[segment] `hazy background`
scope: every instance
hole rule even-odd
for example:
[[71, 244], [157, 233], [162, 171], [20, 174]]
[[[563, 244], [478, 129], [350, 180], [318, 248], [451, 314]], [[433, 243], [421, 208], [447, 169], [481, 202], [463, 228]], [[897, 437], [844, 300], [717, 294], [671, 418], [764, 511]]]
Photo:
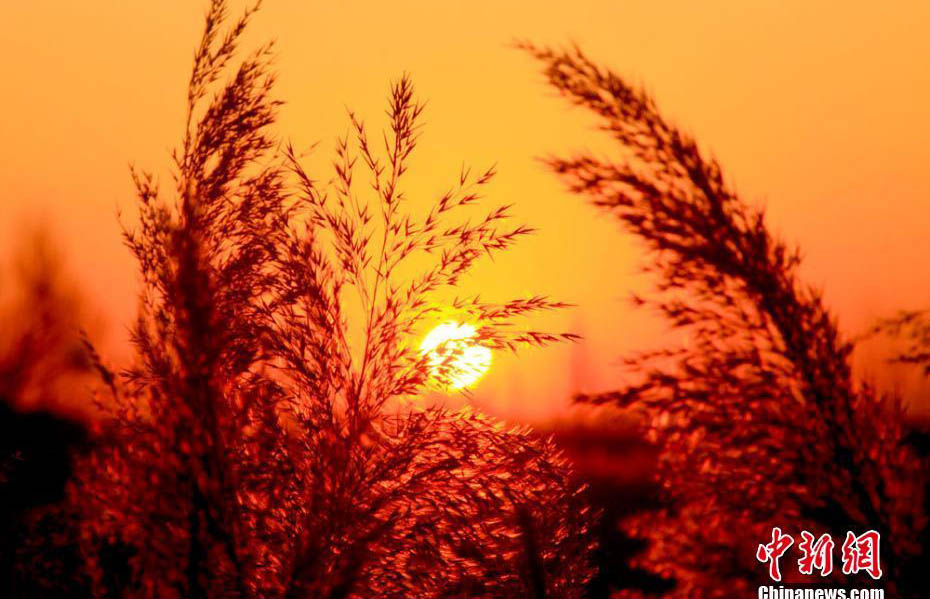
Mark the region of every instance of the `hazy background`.
[[[380, 127], [389, 81], [407, 70], [428, 103], [425, 134], [410, 172], [407, 195], [427, 201], [456, 179], [462, 160], [479, 168], [497, 162], [499, 174], [488, 200], [516, 203], [514, 213], [541, 232], [463, 281], [463, 291], [495, 300], [541, 292], [580, 305], [577, 309], [533, 322], [540, 327], [579, 332], [587, 339], [575, 346], [526, 352], [518, 360], [501, 355], [476, 391], [475, 402], [501, 415], [540, 421], [567, 404], [570, 392], [608, 389], [616, 378], [615, 357], [655, 342], [663, 329], [623, 301], [631, 289], [647, 289], [648, 281], [636, 274], [643, 256], [610, 220], [567, 193], [534, 159], [548, 152], [611, 148], [584, 113], [570, 109], [546, 87], [531, 60], [507, 46], [515, 37], [559, 45], [576, 41], [594, 58], [649, 88], [665, 112], [690, 131], [722, 162], [734, 186], [749, 200], [766, 204], [774, 229], [803, 246], [807, 280], [824, 289], [848, 333], [858, 334], [876, 318], [900, 308], [930, 307], [930, 35], [930, 2], [670, 2], [573, 0], [569, 2], [321, 2], [269, 0], [254, 22], [248, 41], [278, 40], [279, 97], [286, 100], [279, 130], [299, 147], [322, 143], [310, 166], [325, 179], [334, 137], [346, 131], [346, 105]], [[128, 163], [155, 170], [168, 185], [168, 153], [181, 134], [187, 78], [193, 49], [201, 31], [204, 6], [191, 0], [53, 2], [6, 2], [0, 28], [0, 250], [3, 254], [32, 223], [48, 223], [95, 309], [109, 324], [102, 347], [115, 359], [126, 352], [126, 324], [134, 314], [137, 277], [131, 256], [121, 243], [117, 209], [130, 224], [135, 219]], [[856, 356], [859, 368], [914, 395], [917, 378], [880, 367], [884, 347], [871, 343]]]

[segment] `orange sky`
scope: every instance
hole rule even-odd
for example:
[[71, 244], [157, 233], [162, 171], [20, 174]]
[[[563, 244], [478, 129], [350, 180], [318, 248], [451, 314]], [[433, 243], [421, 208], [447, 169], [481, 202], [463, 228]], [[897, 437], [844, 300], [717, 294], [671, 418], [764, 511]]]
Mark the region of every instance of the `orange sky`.
[[[491, 201], [516, 203], [515, 214], [541, 231], [507, 255], [480, 268], [462, 284], [491, 300], [542, 292], [580, 305], [576, 310], [534, 322], [540, 326], [583, 333], [587, 340], [576, 346], [525, 353], [520, 360], [498, 356], [493, 371], [477, 389], [475, 402], [496, 413], [534, 419], [565, 403], [569, 391], [607, 389], [616, 375], [611, 364], [620, 353], [652, 344], [661, 328], [622, 302], [629, 289], [645, 289], [646, 281], [634, 275], [641, 255], [615, 225], [567, 193], [533, 158], [549, 152], [585, 148], [607, 151], [611, 146], [591, 130], [592, 120], [553, 96], [528, 58], [506, 46], [515, 37], [556, 44], [577, 40], [590, 55], [651, 89], [665, 112], [692, 132], [721, 160], [735, 186], [750, 200], [767, 204], [773, 228], [803, 246], [807, 279], [821, 287], [851, 333], [897, 308], [930, 306], [930, 35], [930, 2], [678, 2], [573, 0], [569, 2], [321, 2], [268, 0], [248, 40], [278, 39], [279, 96], [286, 101], [279, 128], [300, 147], [321, 140], [324, 151], [345, 128], [346, 104], [379, 126], [389, 81], [407, 70], [428, 103], [425, 135], [411, 169], [410, 196], [431, 197], [453, 181], [463, 160], [480, 168], [496, 161], [500, 175], [491, 189]], [[205, 7], [189, 0], [134, 2], [87, 0], [80, 2], [19, 2], [6, 4], [0, 24], [0, 205], [0, 248], [8, 248], [25, 222], [48, 221], [97, 309], [110, 319], [109, 347], [119, 348], [135, 305], [135, 268], [119, 237], [115, 210], [133, 211], [128, 162], [166, 174], [168, 152], [180, 135], [188, 70]], [[873, 364], [879, 353], [867, 348], [859, 364]], [[326, 169], [325, 152], [312, 163]]]

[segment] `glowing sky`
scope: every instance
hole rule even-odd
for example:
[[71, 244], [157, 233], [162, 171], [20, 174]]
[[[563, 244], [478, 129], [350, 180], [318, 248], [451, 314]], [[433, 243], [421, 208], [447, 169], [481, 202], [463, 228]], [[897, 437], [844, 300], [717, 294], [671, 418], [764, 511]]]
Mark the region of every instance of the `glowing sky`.
[[[648, 87], [666, 113], [690, 130], [721, 160], [736, 188], [753, 201], [766, 202], [774, 229], [803, 246], [807, 279], [821, 287], [851, 333], [896, 308], [930, 306], [930, 67], [930, 2], [675, 1], [467, 2], [327, 2], [268, 0], [248, 40], [278, 39], [279, 96], [286, 101], [279, 129], [299, 146], [323, 141], [315, 164], [325, 170], [333, 138], [345, 131], [345, 105], [379, 126], [389, 81], [407, 70], [427, 104], [425, 136], [411, 168], [410, 197], [433, 197], [455, 179], [463, 160], [480, 168], [496, 161], [500, 175], [490, 190], [492, 201], [516, 204], [514, 213], [541, 231], [509, 254], [481, 267], [462, 284], [494, 300], [542, 292], [579, 305], [578, 309], [533, 321], [538, 327], [579, 332], [587, 339], [576, 346], [525, 353], [520, 359], [495, 355], [495, 366], [477, 388], [475, 401], [500, 413], [535, 419], [564, 404], [570, 391], [610, 389], [616, 355], [652, 343], [661, 329], [623, 303], [628, 290], [647, 287], [635, 274], [641, 253], [612, 223], [570, 195], [533, 159], [548, 152], [587, 148], [607, 152], [610, 144], [591, 130], [592, 120], [553, 96], [528, 58], [506, 46], [514, 38], [559, 44], [577, 40], [591, 56]], [[0, 246], [8, 248], [25, 222], [44, 220], [53, 228], [88, 294], [110, 321], [110, 346], [117, 352], [135, 306], [134, 265], [119, 239], [116, 209], [133, 221], [129, 161], [166, 175], [169, 150], [180, 136], [186, 78], [204, 7], [191, 1], [6, 2], [0, 22], [0, 221]]]

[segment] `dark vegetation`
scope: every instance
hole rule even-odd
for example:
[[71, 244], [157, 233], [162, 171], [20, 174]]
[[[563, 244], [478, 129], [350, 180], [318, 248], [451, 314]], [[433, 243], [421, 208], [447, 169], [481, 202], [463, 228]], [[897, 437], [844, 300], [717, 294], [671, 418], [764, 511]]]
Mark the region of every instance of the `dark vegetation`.
[[39, 234], [17, 256], [11, 272], [3, 272], [4, 304], [0, 318], [0, 501], [0, 597], [54, 597], [87, 596], [79, 574], [81, 567], [75, 528], [69, 526], [74, 510], [65, 501], [67, 484], [72, 474], [72, 459], [88, 450], [89, 430], [73, 409], [74, 394], [72, 389], [90, 377], [90, 366], [77, 333], [77, 322], [83, 317], [80, 300], [67, 278], [46, 234]]
[[[270, 48], [262, 48], [235, 65], [236, 47], [252, 11], [224, 31], [225, 3], [212, 2], [190, 80], [187, 129], [174, 158], [174, 191], [166, 201], [152, 176], [136, 171], [142, 226], [125, 234], [146, 282], [142, 310], [132, 333], [139, 360], [120, 378], [98, 361], [103, 378], [111, 382], [112, 442], [83, 465], [75, 490], [83, 499], [82, 535], [96, 592], [123, 596], [194, 597], [322, 597], [577, 596], [587, 579], [585, 512], [563, 461], [551, 442], [521, 430], [508, 430], [478, 414], [412, 406], [404, 401], [421, 393], [429, 378], [426, 361], [414, 348], [417, 329], [436, 309], [430, 294], [454, 285], [479, 256], [506, 249], [529, 229], [506, 226], [506, 207], [494, 208], [478, 223], [448, 223], [451, 214], [476, 200], [494, 172], [467, 173], [423, 217], [408, 213], [402, 188], [409, 157], [417, 145], [421, 110], [406, 77], [392, 87], [382, 153], [369, 144], [365, 125], [350, 113], [353, 138], [339, 140], [332, 183], [323, 187], [306, 172], [293, 148], [281, 152], [271, 130], [279, 103], [271, 97]], [[499, 348], [571, 338], [513, 328], [515, 317], [562, 306], [538, 297], [495, 305], [463, 298], [454, 302], [460, 313], [481, 324], [480, 343]], [[114, 546], [132, 548], [125, 579], [114, 582], [105, 561]], [[433, 267], [410, 279], [398, 277], [398, 268], [415, 252], [434, 256]], [[351, 334], [345, 300], [352, 293], [360, 300], [365, 319], [360, 344]], [[358, 158], [371, 184], [362, 190], [353, 180]]]
[[[584, 153], [545, 160], [574, 193], [585, 196], [643, 242], [656, 283], [656, 293], [648, 298], [633, 297], [634, 304], [654, 309], [685, 337], [688, 343], [627, 358], [628, 380], [615, 392], [577, 398], [581, 403], [610, 405], [641, 414], [645, 437], [659, 446], [656, 479], [661, 486], [661, 506], [623, 519], [625, 533], [646, 543], [632, 563], [675, 584], [665, 597], [752, 597], [756, 585], [766, 583], [766, 572], [755, 560], [755, 547], [768, 539], [772, 526], [791, 527], [843, 538], [846, 531], [880, 530], [885, 590], [893, 597], [921, 597], [925, 588], [920, 569], [926, 562], [928, 461], [919, 446], [922, 435], [911, 430], [899, 397], [882, 393], [852, 376], [849, 358], [854, 345], [842, 335], [819, 293], [798, 278], [799, 251], [772, 234], [761, 211], [745, 203], [727, 184], [720, 166], [703, 154], [694, 140], [663, 118], [652, 98], [576, 50], [561, 52], [526, 44], [520, 45], [542, 63], [547, 81], [572, 103], [594, 112], [602, 130], [617, 142], [618, 156], [607, 159]], [[913, 342], [901, 360], [927, 365], [928, 338], [925, 313], [910, 313], [880, 326], [881, 330], [908, 331]], [[630, 588], [620, 596], [639, 596], [642, 592]]]

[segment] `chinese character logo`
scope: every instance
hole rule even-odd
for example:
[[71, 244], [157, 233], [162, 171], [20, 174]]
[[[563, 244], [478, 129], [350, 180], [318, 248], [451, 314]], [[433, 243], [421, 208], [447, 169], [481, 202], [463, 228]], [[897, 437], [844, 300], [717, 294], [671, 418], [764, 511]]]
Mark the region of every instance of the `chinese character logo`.
[[772, 539], [770, 543], [766, 545], [759, 544], [757, 551], [756, 556], [759, 561], [763, 563], [769, 562], [769, 575], [772, 580], [777, 581], [782, 580], [778, 561], [791, 546], [794, 542], [793, 538], [789, 535], [783, 535], [780, 528], [774, 527], [772, 531]]
[[797, 547], [804, 555], [798, 560], [799, 572], [804, 575], [812, 575], [814, 569], [819, 570], [822, 577], [828, 576], [833, 570], [833, 551], [835, 544], [830, 534], [823, 534], [814, 542], [815, 537], [807, 531], [801, 531], [802, 540]]
[[[849, 531], [841, 548], [842, 572], [845, 575], [857, 574], [863, 570], [877, 581], [882, 575], [880, 560], [880, 534], [874, 530], [870, 530], [859, 536]], [[833, 573], [835, 542], [829, 534], [822, 534], [819, 538], [807, 531], [801, 531], [801, 540], [797, 547], [802, 556], [797, 560], [799, 573], [806, 576], [813, 575], [816, 569], [823, 578]], [[788, 534], [784, 534], [779, 527], [773, 527], [770, 543], [758, 545], [756, 557], [759, 562], [769, 565], [769, 576], [773, 581], [780, 582], [782, 578], [779, 560], [794, 545], [794, 538]]]
[[879, 579], [882, 575], [879, 553], [880, 533], [871, 530], [857, 537], [851, 532], [847, 532], [846, 539], [843, 544], [842, 549], [843, 566], [842, 570], [844, 574], [855, 574], [863, 570], [867, 572], [873, 579]]

